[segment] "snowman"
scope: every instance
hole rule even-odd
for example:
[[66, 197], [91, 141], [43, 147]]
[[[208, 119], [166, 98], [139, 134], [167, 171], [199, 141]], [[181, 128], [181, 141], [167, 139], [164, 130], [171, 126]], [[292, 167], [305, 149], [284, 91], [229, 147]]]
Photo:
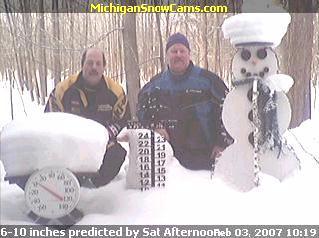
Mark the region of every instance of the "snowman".
[[270, 175], [281, 181], [299, 167], [299, 162], [292, 148], [287, 143], [282, 136], [289, 126], [291, 115], [291, 107], [286, 94], [293, 84], [293, 80], [290, 76], [278, 73], [278, 60], [274, 48], [278, 46], [287, 29], [290, 22], [290, 15], [286, 13], [275, 14], [267, 13], [260, 14], [248, 13], [243, 13], [231, 17], [225, 20], [222, 27], [225, 38], [230, 38], [232, 45], [236, 47], [237, 51], [232, 60], [232, 68], [233, 78], [232, 83], [234, 87], [226, 97], [223, 105], [222, 118], [225, 127], [231, 136], [235, 139], [235, 143], [228, 147], [217, 161], [215, 167], [214, 174], [236, 189], [243, 191], [248, 191], [260, 184], [260, 172]]

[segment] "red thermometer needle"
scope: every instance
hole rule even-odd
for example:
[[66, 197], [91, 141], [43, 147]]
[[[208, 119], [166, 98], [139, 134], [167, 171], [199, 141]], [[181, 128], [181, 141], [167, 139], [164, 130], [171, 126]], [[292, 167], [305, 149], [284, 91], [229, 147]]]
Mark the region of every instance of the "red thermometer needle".
[[62, 202], [63, 201], [63, 197], [58, 194], [52, 190], [39, 183], [40, 186], [51, 194], [55, 197], [57, 198]]

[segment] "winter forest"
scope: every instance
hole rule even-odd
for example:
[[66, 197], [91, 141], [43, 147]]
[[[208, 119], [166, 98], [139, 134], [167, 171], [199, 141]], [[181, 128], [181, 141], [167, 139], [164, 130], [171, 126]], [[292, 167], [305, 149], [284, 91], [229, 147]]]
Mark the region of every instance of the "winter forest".
[[[8, 81], [12, 78], [12, 86], [20, 88], [22, 92], [29, 92], [31, 100], [43, 105], [48, 94], [58, 82], [80, 70], [80, 60], [84, 49], [95, 46], [104, 50], [107, 60], [105, 73], [126, 88], [131, 105], [131, 111], [134, 112], [137, 92], [150, 78], [166, 67], [164, 47], [167, 39], [172, 33], [180, 31], [190, 39], [192, 60], [197, 64], [216, 73], [230, 86], [231, 74], [231, 58], [235, 51], [228, 41], [224, 39], [221, 29], [222, 22], [232, 14], [163, 14], [102, 14], [60, 13], [1, 13], [0, 18], [1, 46], [0, 72], [2, 81]], [[291, 23], [281, 45], [277, 50], [279, 56], [280, 70], [296, 79], [295, 84], [289, 95], [294, 112], [291, 127], [296, 127], [305, 119], [310, 118], [311, 110], [314, 114], [314, 102], [317, 98], [318, 78], [318, 25], [318, 14], [304, 13], [293, 13]], [[28, 6], [21, 6], [27, 9]]]
[[[231, 105], [227, 99], [227, 93], [233, 98], [236, 87], [247, 87], [236, 83], [234, 69], [244, 69], [233, 65], [242, 49], [234, 47], [230, 38], [226, 40], [224, 23], [243, 12], [245, 2], [255, 2], [259, 0], [232, 0], [212, 1], [216, 4], [227, 4], [232, 10], [228, 13], [79, 13], [73, 7], [90, 1], [53, 1], [48, 5], [46, 0], [38, 1], [37, 10], [32, 10], [31, 1], [15, 1], [15, 11], [9, 0], [0, 0], [0, 143], [0, 224], [68, 224], [89, 225], [130, 224], [203, 224], [263, 224], [318, 225], [319, 173], [319, 18], [318, 9], [319, 1], [311, 0], [298, 1], [280, 0], [268, 0], [264, 2], [291, 14], [280, 44], [273, 49], [263, 45], [263, 50], [271, 56], [279, 70], [273, 73], [289, 76], [295, 81], [292, 87], [275, 95], [275, 88], [268, 96], [274, 99], [268, 112], [261, 115], [276, 115], [259, 121], [257, 82], [251, 89], [251, 100], [247, 101], [249, 91], [242, 97], [235, 98]], [[122, 127], [115, 136], [115, 145], [120, 144], [125, 152], [118, 173], [106, 186], [91, 186], [91, 182], [83, 172], [97, 172], [107, 152], [114, 144], [109, 145], [111, 131], [104, 125], [78, 117], [56, 115], [42, 120], [44, 108], [53, 89], [67, 78], [80, 72], [82, 54], [87, 48], [96, 47], [103, 50], [107, 62], [103, 73], [122, 86], [127, 97], [132, 120], [137, 121], [138, 93], [153, 76], [168, 69], [166, 45], [170, 36], [179, 31], [188, 38], [190, 49], [190, 58], [194, 64], [218, 75], [229, 89], [222, 100], [232, 106], [220, 118], [227, 131], [234, 138], [220, 153], [220, 157], [210, 170], [187, 169], [176, 158], [175, 150], [170, 141], [156, 130], [139, 129], [135, 131]], [[145, 179], [143, 171], [151, 165], [150, 173], [155, 173], [155, 156], [159, 182], [165, 181], [164, 189], [152, 188], [142, 192], [137, 189], [126, 189], [131, 179], [143, 186]], [[237, 191], [217, 176], [233, 176], [228, 182], [249, 182], [247, 191]], [[269, 123], [264, 131], [273, 133], [264, 144], [258, 145], [259, 123]], [[34, 179], [39, 170], [54, 182], [48, 183], [40, 176], [39, 182], [28, 183], [26, 179]], [[62, 185], [52, 179], [56, 172], [70, 177]], [[64, 167], [47, 173], [45, 169], [60, 163]], [[24, 180], [24, 185], [14, 184], [5, 177], [11, 172], [12, 181]], [[207, 5], [209, 1], [185, 1], [181, 3]], [[137, 154], [141, 145], [149, 155]], [[260, 46], [247, 44], [251, 52]], [[149, 1], [156, 4], [169, 3], [170, 1]], [[66, 193], [70, 188], [74, 190], [74, 197]], [[52, 208], [52, 214], [47, 215], [44, 210]], [[57, 12], [61, 6], [70, 11]], [[250, 123], [246, 125], [239, 120], [243, 118]], [[58, 210], [62, 215], [51, 215]], [[128, 1], [133, 5], [140, 1]], [[264, 73], [270, 69], [263, 66]], [[39, 194], [39, 201], [33, 197]], [[255, 26], [248, 16], [251, 26]], [[24, 169], [30, 174], [22, 174]]]

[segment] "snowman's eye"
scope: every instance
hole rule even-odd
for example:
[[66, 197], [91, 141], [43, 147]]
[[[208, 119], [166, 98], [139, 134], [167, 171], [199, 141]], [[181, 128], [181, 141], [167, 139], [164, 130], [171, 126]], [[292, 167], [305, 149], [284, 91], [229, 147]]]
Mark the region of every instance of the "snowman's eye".
[[245, 68], [241, 68], [241, 73], [244, 74], [246, 73], [246, 69]]
[[267, 56], [267, 52], [265, 48], [263, 49], [259, 49], [257, 52], [257, 57], [260, 59], [265, 59]]
[[243, 49], [241, 53], [241, 58], [246, 61], [248, 61], [251, 57], [251, 52], [249, 50], [245, 49]]

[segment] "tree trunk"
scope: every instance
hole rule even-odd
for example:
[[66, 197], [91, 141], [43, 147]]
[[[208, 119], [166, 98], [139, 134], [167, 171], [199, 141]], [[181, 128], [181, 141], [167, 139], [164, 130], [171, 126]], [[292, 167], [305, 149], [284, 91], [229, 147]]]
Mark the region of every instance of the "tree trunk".
[[160, 14], [161, 13], [156, 13], [156, 19], [157, 27], [159, 42], [160, 50], [159, 50], [160, 52], [160, 56], [159, 54], [160, 58], [161, 70], [162, 72], [165, 68], [164, 58], [163, 41], [161, 29]]
[[[57, 85], [61, 80], [61, 67], [60, 63], [61, 59], [60, 52], [60, 39], [61, 41], [60, 32], [59, 14], [58, 11], [58, 2], [59, 1], [55, 0], [52, 2], [53, 6], [52, 5], [53, 11], [52, 15], [53, 23], [53, 35], [56, 42], [55, 46], [56, 50], [53, 51], [54, 59], [54, 65], [53, 70], [54, 70], [53, 74], [54, 78], [54, 85]], [[45, 93], [45, 97], [47, 92], [46, 89], [46, 85], [43, 89], [46, 91], [42, 91], [42, 86], [41, 85], [41, 89], [42, 93]]]
[[33, 87], [32, 76], [31, 60], [30, 51], [32, 50], [32, 46], [28, 40], [32, 39], [32, 35], [31, 24], [32, 26], [31, 19], [31, 13], [26, 13], [22, 15], [23, 19], [23, 25], [25, 37], [26, 37], [25, 42], [26, 47], [25, 47], [27, 58], [26, 63], [27, 63], [26, 67], [27, 75], [27, 82], [26, 82], [28, 86], [32, 102], [33, 101], [34, 101]]
[[[284, 50], [286, 64], [284, 64], [286, 69], [285, 73], [294, 78], [294, 85], [291, 89], [288, 95], [292, 106], [292, 117], [290, 125], [291, 128], [297, 127], [305, 120], [310, 118], [311, 114], [311, 72], [312, 58], [313, 38], [314, 24], [313, 26], [314, 14], [299, 14], [292, 14], [292, 20], [288, 30]], [[303, 37], [300, 37], [301, 33]]]
[[[16, 67], [18, 75], [18, 79], [22, 93], [24, 90], [24, 85], [22, 80], [22, 76], [21, 65], [19, 61], [18, 49], [16, 41], [16, 35], [17, 29], [16, 31], [17, 24], [14, 24], [14, 20], [13, 18], [14, 14], [12, 13], [10, 13], [9, 2], [6, 0], [4, 1], [5, 7], [7, 20], [9, 27], [10, 32], [12, 39], [12, 43], [14, 48], [13, 50], [16, 62]], [[14, 71], [13, 73], [15, 73]]]
[[126, 84], [128, 95], [128, 97], [132, 119], [136, 119], [136, 108], [138, 97], [138, 92], [140, 88], [139, 68], [138, 53], [137, 47], [136, 30], [136, 15], [131, 13], [127, 13], [124, 17], [124, 28], [123, 32], [124, 52], [124, 61], [126, 80]]
[[203, 67], [206, 69], [208, 69], [208, 45], [207, 36], [208, 30], [207, 32], [208, 26], [207, 17], [208, 17], [206, 13], [202, 14], [203, 21], [202, 38], [203, 47], [202, 54], [203, 63]]
[[42, 0], [40, 2], [40, 12], [42, 12], [43, 13], [39, 13], [40, 16], [39, 21], [40, 28], [39, 37], [40, 45], [43, 45], [40, 49], [40, 56], [41, 62], [39, 66], [40, 68], [39, 72], [40, 84], [40, 92], [39, 94], [39, 89], [37, 81], [35, 81], [36, 95], [40, 97], [42, 106], [43, 105], [45, 104], [45, 100], [47, 77], [46, 57], [45, 48], [44, 48], [46, 40], [45, 39], [45, 18], [43, 11], [44, 9], [44, 1]]
[[[74, 43], [75, 39], [74, 23], [75, 19], [74, 17], [74, 13], [69, 13], [70, 21], [70, 34], [74, 37], [70, 37], [70, 41], [71, 49], [73, 49], [75, 48], [75, 44]], [[76, 70], [75, 61], [75, 55], [74, 50], [71, 50], [70, 53], [71, 65], [69, 73], [72, 74], [74, 74]]]

